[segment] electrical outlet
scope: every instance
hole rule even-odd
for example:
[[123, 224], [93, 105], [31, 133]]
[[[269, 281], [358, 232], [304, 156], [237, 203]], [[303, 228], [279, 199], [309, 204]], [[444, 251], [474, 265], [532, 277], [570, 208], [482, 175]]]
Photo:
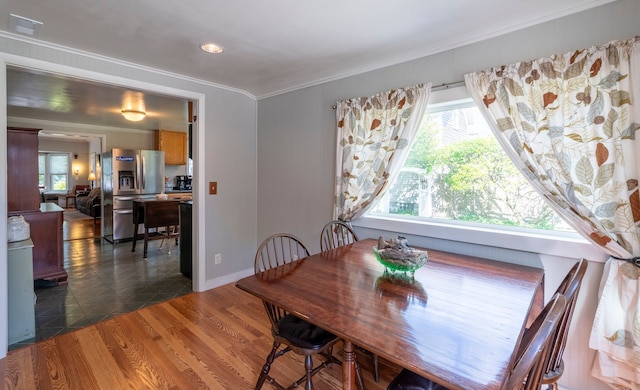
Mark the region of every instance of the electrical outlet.
[[214, 260], [215, 264], [220, 264], [221, 262], [221, 255], [222, 254], [219, 253], [215, 254]]

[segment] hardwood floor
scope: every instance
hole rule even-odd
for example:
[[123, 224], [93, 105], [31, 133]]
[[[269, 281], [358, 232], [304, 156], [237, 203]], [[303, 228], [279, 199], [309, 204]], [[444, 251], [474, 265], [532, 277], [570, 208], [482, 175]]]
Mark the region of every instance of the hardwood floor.
[[[63, 225], [63, 239], [64, 241], [88, 238], [96, 237], [100, 237], [100, 221], [98, 218], [94, 224], [94, 219], [90, 218], [74, 220], [68, 220], [65, 218]], [[74, 209], [65, 209], [65, 213], [73, 211], [79, 213]]]
[[[235, 389], [252, 389], [272, 344], [269, 323], [261, 301], [230, 284], [200, 293], [193, 293], [106, 320], [82, 329], [54, 337], [36, 344], [11, 351], [6, 358], [0, 361], [0, 375], [6, 389]], [[382, 390], [399, 371], [397, 367], [380, 358], [380, 382], [373, 382], [370, 357], [358, 355], [367, 389]], [[292, 382], [304, 372], [304, 361], [292, 352], [274, 362], [271, 373], [283, 383]], [[315, 389], [341, 390], [341, 366], [333, 365], [314, 376]], [[341, 344], [337, 344], [334, 355], [341, 358]], [[266, 383], [263, 388], [270, 389], [271, 385]]]

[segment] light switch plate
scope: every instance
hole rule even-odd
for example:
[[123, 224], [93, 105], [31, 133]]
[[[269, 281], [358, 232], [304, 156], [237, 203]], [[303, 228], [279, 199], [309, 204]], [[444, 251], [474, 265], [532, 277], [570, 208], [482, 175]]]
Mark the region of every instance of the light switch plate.
[[210, 182], [209, 185], [209, 194], [213, 195], [217, 194], [217, 182]]

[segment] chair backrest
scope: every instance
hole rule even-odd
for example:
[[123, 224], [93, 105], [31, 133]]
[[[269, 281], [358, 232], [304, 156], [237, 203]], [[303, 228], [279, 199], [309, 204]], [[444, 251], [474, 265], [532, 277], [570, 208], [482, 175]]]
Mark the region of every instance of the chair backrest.
[[90, 190], [90, 185], [76, 185], [75, 187], [74, 194], [77, 195], [81, 193], [88, 193]]
[[[288, 264], [292, 264], [298, 260], [309, 256], [309, 252], [300, 239], [293, 235], [285, 233], [278, 233], [268, 237], [261, 243], [256, 252], [254, 264], [254, 274], [258, 274], [276, 267]], [[278, 324], [281, 318], [288, 314], [285, 310], [276, 305], [263, 301], [264, 306], [266, 310], [271, 323], [274, 334], [279, 334]], [[286, 274], [287, 270], [282, 273]]]
[[503, 390], [539, 389], [542, 380], [544, 363], [554, 332], [560, 324], [566, 305], [566, 298], [561, 294], [556, 293], [536, 319], [524, 336], [509, 377]]
[[309, 256], [309, 252], [305, 246], [299, 238], [291, 234], [283, 233], [277, 233], [266, 238], [260, 245], [256, 253], [254, 264], [254, 273], [256, 274]]
[[575, 305], [582, 281], [589, 262], [582, 257], [571, 269], [567, 274], [559, 286], [556, 292], [564, 296], [567, 302], [564, 314], [560, 324], [555, 333], [545, 365], [545, 374], [554, 373], [561, 375], [562, 358], [566, 343]]
[[335, 220], [326, 224], [322, 229], [320, 243], [321, 251], [325, 251], [331, 249], [358, 241], [358, 237], [351, 227], [345, 222]]

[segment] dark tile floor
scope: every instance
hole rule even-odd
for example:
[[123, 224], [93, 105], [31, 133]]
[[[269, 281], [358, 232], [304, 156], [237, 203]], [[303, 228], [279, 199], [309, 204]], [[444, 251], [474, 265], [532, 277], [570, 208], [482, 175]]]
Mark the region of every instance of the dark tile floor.
[[71, 239], [64, 242], [65, 268], [68, 274], [68, 285], [57, 286], [43, 281], [35, 281], [36, 304], [35, 308], [36, 334], [35, 338], [9, 345], [9, 350], [32, 344], [50, 337], [75, 330], [106, 319], [192, 292], [192, 281], [179, 272], [179, 248], [166, 240], [150, 241], [147, 261], [142, 258], [142, 244], [135, 253], [131, 253], [131, 243], [112, 244], [100, 238], [90, 237]]

